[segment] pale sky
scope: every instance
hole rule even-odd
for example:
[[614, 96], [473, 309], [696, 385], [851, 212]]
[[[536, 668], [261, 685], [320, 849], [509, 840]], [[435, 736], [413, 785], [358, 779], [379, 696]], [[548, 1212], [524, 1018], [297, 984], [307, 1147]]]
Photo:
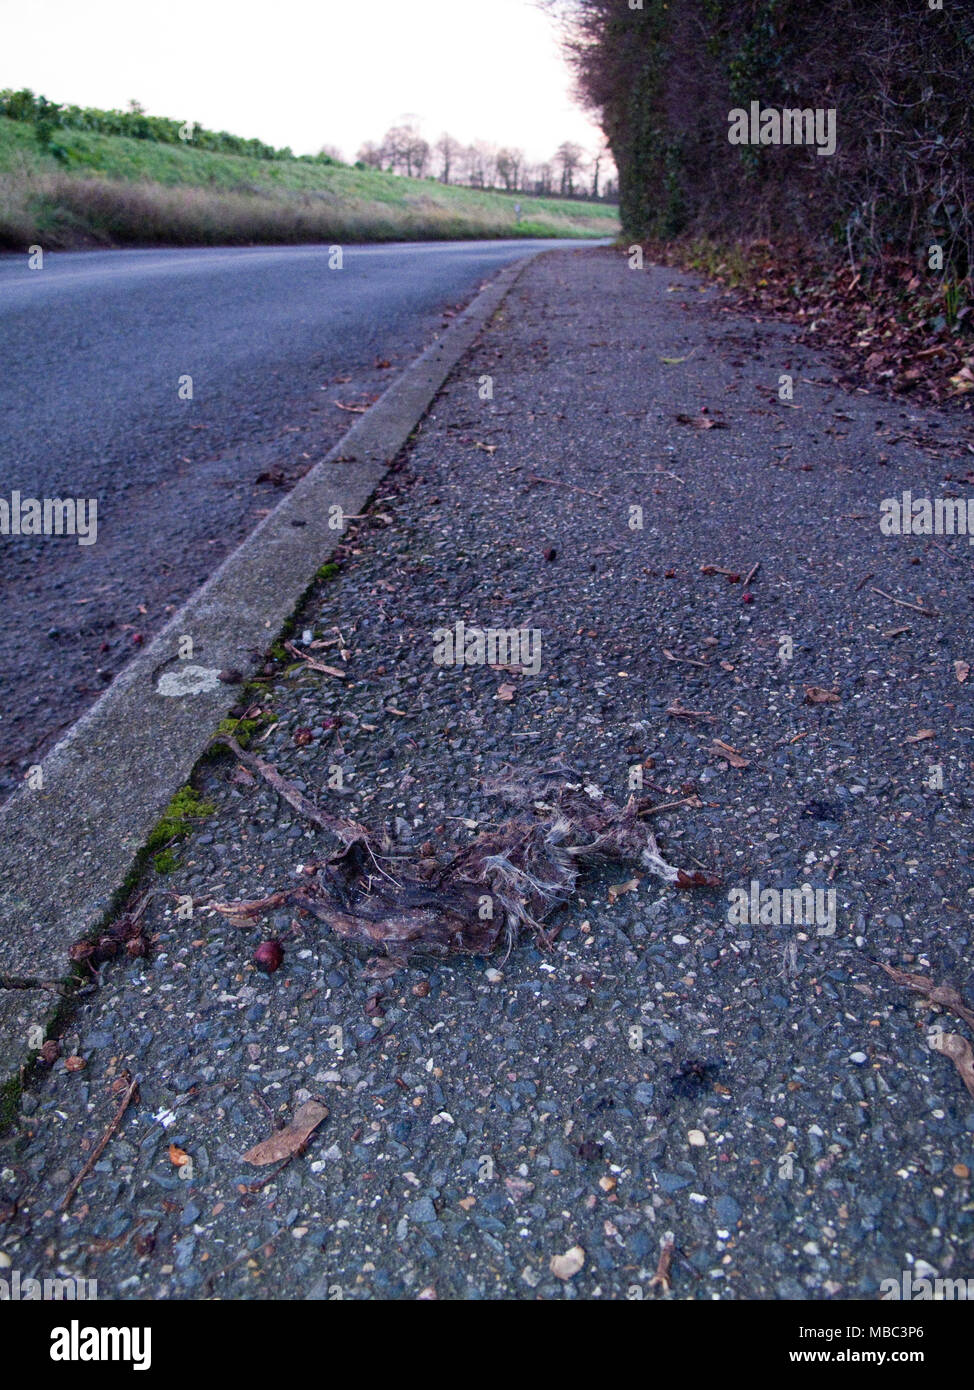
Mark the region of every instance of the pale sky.
[[389, 126], [411, 119], [432, 144], [444, 129], [465, 143], [477, 139], [523, 147], [531, 163], [550, 157], [562, 140], [574, 140], [590, 154], [601, 144], [598, 128], [572, 97], [572, 75], [561, 54], [555, 22], [530, 0], [243, 0], [47, 0], [38, 7], [21, 0], [0, 0], [0, 87], [27, 87], [55, 101], [106, 108], [123, 107], [134, 97], [152, 114], [186, 119], [309, 154], [333, 144], [351, 161], [365, 139], [379, 140]]

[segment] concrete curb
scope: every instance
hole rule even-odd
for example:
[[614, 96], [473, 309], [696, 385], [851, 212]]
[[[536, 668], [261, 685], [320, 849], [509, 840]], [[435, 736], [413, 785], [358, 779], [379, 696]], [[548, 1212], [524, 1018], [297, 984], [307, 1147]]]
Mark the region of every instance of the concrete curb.
[[[449, 374], [467, 352], [534, 255], [503, 269], [435, 343], [413, 362], [319, 464], [313, 468], [230, 556], [42, 761], [42, 787], [21, 786], [0, 810], [0, 973], [49, 979], [65, 974], [69, 945], [97, 928], [174, 791], [185, 783], [212, 733], [239, 696], [239, 686], [219, 682], [218, 672], [234, 667], [246, 677], [254, 671], [254, 652], [264, 653], [284, 627], [343, 534], [328, 527], [329, 508], [337, 505], [350, 515], [360, 513]], [[12, 1080], [54, 1018], [57, 997], [49, 992], [0, 990], [0, 1090]], [[177, 644], [184, 635], [192, 638], [193, 658], [179, 661]]]

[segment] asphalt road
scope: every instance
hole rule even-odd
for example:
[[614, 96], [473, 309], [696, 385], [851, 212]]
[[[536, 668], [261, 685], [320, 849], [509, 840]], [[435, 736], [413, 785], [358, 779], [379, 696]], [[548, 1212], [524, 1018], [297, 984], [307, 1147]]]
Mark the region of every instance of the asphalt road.
[[330, 269], [328, 247], [192, 249], [49, 254], [41, 270], [31, 271], [24, 256], [0, 257], [0, 497], [96, 499], [97, 543], [81, 546], [75, 537], [0, 537], [0, 796], [8, 793], [26, 770], [101, 692], [136, 650], [313, 462], [335, 443], [357, 415], [339, 407], [368, 404], [492, 274], [517, 257], [563, 242], [511, 241], [346, 246], [341, 270]]

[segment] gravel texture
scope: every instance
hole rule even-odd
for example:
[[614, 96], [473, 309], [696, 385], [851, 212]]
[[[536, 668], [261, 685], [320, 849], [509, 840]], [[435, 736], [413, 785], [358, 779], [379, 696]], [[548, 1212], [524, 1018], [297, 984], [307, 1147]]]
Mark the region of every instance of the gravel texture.
[[[954, 663], [971, 660], [971, 553], [966, 540], [882, 537], [878, 504], [887, 495], [944, 496], [971, 468], [957, 418], [834, 386], [828, 362], [792, 344], [787, 329], [717, 312], [710, 291], [672, 269], [630, 270], [618, 253], [554, 252], [530, 266], [472, 355], [454, 374], [368, 515], [348, 530], [338, 577], [320, 582], [295, 625], [335, 644], [312, 653], [345, 677], [277, 666], [261, 702], [278, 720], [254, 747], [324, 807], [390, 830], [393, 853], [420, 853], [427, 840], [464, 842], [505, 813], [480, 779], [547, 768], [622, 800], [635, 764], [656, 800], [700, 799], [652, 819], [665, 856], [721, 875], [722, 889], [679, 892], [649, 878], [617, 898], [626, 866], [585, 878], [550, 952], [523, 940], [506, 959], [416, 959], [390, 981], [367, 979], [360, 954], [288, 911], [241, 929], [204, 907], [180, 921], [169, 891], [205, 901], [258, 897], [297, 882], [295, 871], [331, 849], [269, 788], [221, 757], [201, 765], [196, 785], [218, 808], [174, 850], [180, 867], [154, 879], [146, 926], [159, 937], [149, 959], [109, 965], [67, 1021], [60, 1060], [25, 1094], [20, 1122], [0, 1145], [0, 1249], [25, 1276], [63, 1270], [98, 1279], [101, 1295], [135, 1298], [649, 1298], [663, 1235], [673, 1232], [672, 1298], [875, 1299], [881, 1282], [925, 1262], [943, 1277], [971, 1277], [974, 1102], [949, 1060], [929, 1050], [927, 1025], [966, 1031], [881, 973], [879, 959], [974, 992], [969, 795], [974, 686]], [[433, 631], [464, 623], [541, 631], [539, 674], [433, 664]], [[729, 889], [761, 887], [835, 889], [836, 930], [728, 922]], [[240, 1156], [312, 1096], [330, 1108], [306, 1152], [270, 1179]], [[118, 1108], [112, 1082], [137, 1075], [140, 1095], [62, 1217], [57, 1204]], [[250, 964], [256, 945], [280, 937], [286, 962], [268, 977]], [[580, 1272], [557, 1278], [550, 1261], [584, 1250]], [[807, 704], [807, 686], [836, 692], [837, 703]], [[760, 560], [747, 590], [704, 564], [745, 575]], [[796, 383], [791, 406], [776, 397], [781, 373]], [[170, 1160], [170, 1144], [190, 1155], [191, 1172]], [[710, 719], [667, 715], [675, 702]], [[923, 615], [872, 590], [934, 609]]]

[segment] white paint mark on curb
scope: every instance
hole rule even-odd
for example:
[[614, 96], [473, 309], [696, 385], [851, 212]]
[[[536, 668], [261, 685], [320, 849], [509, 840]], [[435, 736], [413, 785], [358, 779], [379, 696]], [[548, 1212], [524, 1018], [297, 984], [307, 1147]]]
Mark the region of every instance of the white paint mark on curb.
[[169, 697], [193, 695], [209, 692], [220, 688], [219, 670], [212, 668], [205, 668], [194, 665], [180, 667], [176, 670], [164, 673], [159, 679], [156, 689], [159, 695]]

